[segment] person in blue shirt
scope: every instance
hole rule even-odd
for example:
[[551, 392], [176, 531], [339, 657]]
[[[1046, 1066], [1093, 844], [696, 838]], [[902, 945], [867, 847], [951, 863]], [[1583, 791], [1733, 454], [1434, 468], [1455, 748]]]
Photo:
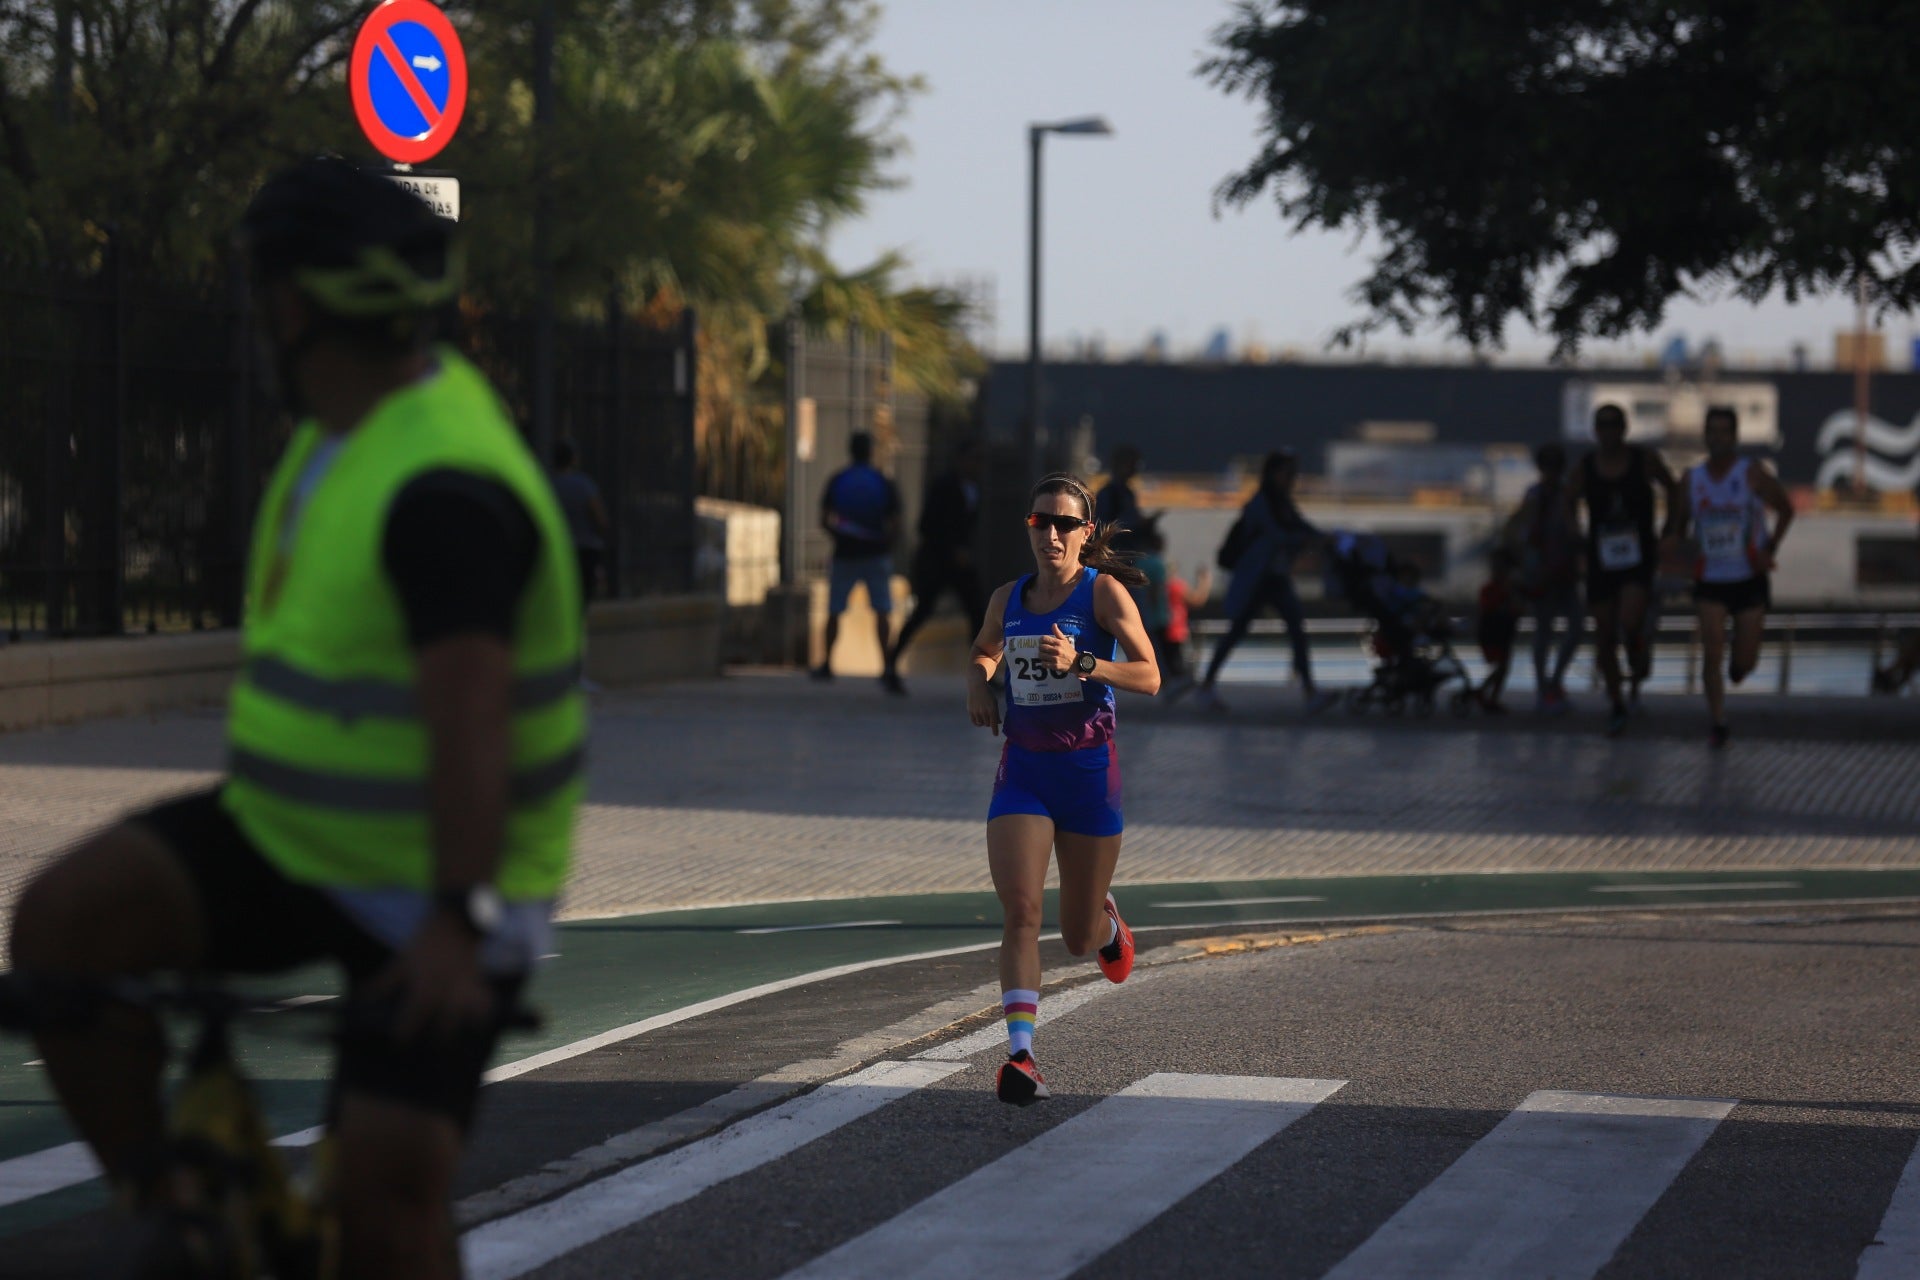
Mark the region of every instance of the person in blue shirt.
[[[996, 590], [974, 646], [968, 677], [968, 708], [972, 723], [1006, 737], [988, 814], [987, 839], [991, 875], [1004, 912], [999, 967], [1010, 1054], [995, 1083], [999, 1099], [1022, 1107], [1049, 1095], [1030, 1051], [1042, 977], [1039, 944], [1044, 886], [1050, 857], [1059, 862], [1061, 938], [1073, 956], [1096, 952], [1098, 966], [1109, 981], [1123, 982], [1133, 967], [1133, 940], [1109, 889], [1119, 856], [1123, 826], [1115, 725], [1115, 689], [1153, 696], [1161, 683], [1152, 645], [1128, 588], [1144, 585], [1145, 576], [1111, 549], [1116, 526], [1094, 524], [1094, 497], [1075, 476], [1055, 472], [1033, 488], [1026, 522], [1036, 570]], [[991, 683], [1004, 671], [1004, 704]]]
[[[895, 484], [872, 463], [874, 440], [869, 433], [857, 432], [849, 440], [850, 464], [834, 474], [823, 489], [820, 521], [835, 543], [830, 565], [829, 604], [822, 662], [812, 673], [817, 680], [832, 680], [832, 654], [838, 638], [840, 617], [846, 610], [854, 584], [864, 584], [876, 621], [879, 653], [889, 655], [892, 569], [891, 549], [898, 533], [901, 504]], [[888, 683], [891, 669], [881, 677]]]

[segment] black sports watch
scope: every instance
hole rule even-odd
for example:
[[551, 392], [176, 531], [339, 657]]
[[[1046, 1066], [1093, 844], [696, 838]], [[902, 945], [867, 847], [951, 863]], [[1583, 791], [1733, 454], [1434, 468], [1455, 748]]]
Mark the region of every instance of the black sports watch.
[[1083, 651], [1078, 654], [1073, 665], [1073, 670], [1083, 676], [1091, 675], [1095, 669], [1097, 661], [1096, 657], [1091, 651]]
[[498, 892], [491, 884], [437, 890], [433, 896], [436, 908], [451, 915], [461, 923], [477, 938], [486, 938], [498, 928], [504, 916], [504, 904]]

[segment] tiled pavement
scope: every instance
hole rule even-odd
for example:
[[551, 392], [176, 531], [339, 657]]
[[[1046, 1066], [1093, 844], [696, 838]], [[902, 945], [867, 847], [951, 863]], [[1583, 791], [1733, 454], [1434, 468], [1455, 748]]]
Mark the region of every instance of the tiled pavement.
[[[1656, 705], [1626, 739], [1608, 742], [1587, 722], [1505, 721], [1302, 719], [1280, 693], [1251, 694], [1229, 719], [1155, 706], [1123, 707], [1121, 740], [1129, 825], [1120, 878], [1141, 881], [1474, 870], [1654, 870], [1920, 866], [1920, 744], [1911, 703], [1830, 705], [1798, 700], [1742, 700], [1732, 749], [1711, 755], [1697, 733], [1697, 703]], [[566, 907], [573, 916], [727, 902], [987, 888], [982, 824], [998, 743], [968, 725], [952, 680], [921, 679], [914, 697], [890, 701], [864, 679], [820, 688], [788, 675], [754, 674], [596, 700], [592, 787]], [[211, 781], [219, 764], [220, 717], [213, 711], [0, 736], [0, 912], [39, 863], [61, 846], [130, 807]]]

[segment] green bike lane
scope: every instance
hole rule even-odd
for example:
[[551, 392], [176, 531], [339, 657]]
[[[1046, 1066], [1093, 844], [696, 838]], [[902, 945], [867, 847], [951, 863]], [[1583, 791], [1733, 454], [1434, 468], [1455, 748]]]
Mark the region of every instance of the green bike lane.
[[[850, 966], [895, 963], [932, 953], [991, 948], [998, 938], [998, 906], [990, 893], [967, 893], [776, 903], [670, 911], [563, 923], [529, 998], [544, 1016], [540, 1031], [508, 1036], [496, 1061], [522, 1064], [537, 1055], [590, 1052], [581, 1042], [765, 988], [803, 985], [812, 976]], [[1338, 921], [1494, 913], [1645, 909], [1689, 905], [1788, 905], [1920, 899], [1920, 871], [1769, 870], [1707, 873], [1483, 873], [1126, 885], [1115, 890], [1130, 923], [1148, 946], [1155, 935]], [[48, 1150], [72, 1142], [27, 1042], [0, 1039], [0, 1236], [93, 1208], [105, 1198], [98, 1182], [77, 1179], [71, 1159], [48, 1161]], [[240, 1056], [275, 1133], [294, 1133], [319, 1122], [330, 1055], [322, 1037], [331, 1000], [249, 1020], [238, 1038]], [[275, 998], [333, 996], [337, 989], [327, 972], [312, 969], [244, 987]], [[993, 970], [982, 958], [983, 982]]]

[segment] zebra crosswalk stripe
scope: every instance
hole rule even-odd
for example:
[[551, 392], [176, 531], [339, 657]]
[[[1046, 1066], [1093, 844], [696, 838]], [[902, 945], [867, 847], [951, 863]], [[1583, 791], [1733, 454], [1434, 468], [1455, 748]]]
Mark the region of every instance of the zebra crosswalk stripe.
[[[1344, 1081], [1158, 1073], [1141, 1080], [868, 1232], [790, 1273], [789, 1280], [967, 1280], [984, 1275], [1017, 1275], [1026, 1280], [1068, 1276], [1160, 1215], [1340, 1089]], [[1047, 1226], [1041, 1231], [1009, 1229], [1009, 1224], [1030, 1219], [1035, 1186], [1046, 1185]]]
[[1722, 1099], [1644, 1098], [1542, 1090], [1526, 1100], [1329, 1273], [1326, 1280], [1468, 1280], [1552, 1276], [1564, 1280], [1594, 1275], [1737, 1103]]
[[966, 1068], [966, 1062], [883, 1062], [733, 1125], [708, 1138], [581, 1187], [567, 1195], [473, 1229], [461, 1239], [466, 1274], [474, 1280], [510, 1280], [689, 1199], [711, 1187], [779, 1159], [856, 1119]]

